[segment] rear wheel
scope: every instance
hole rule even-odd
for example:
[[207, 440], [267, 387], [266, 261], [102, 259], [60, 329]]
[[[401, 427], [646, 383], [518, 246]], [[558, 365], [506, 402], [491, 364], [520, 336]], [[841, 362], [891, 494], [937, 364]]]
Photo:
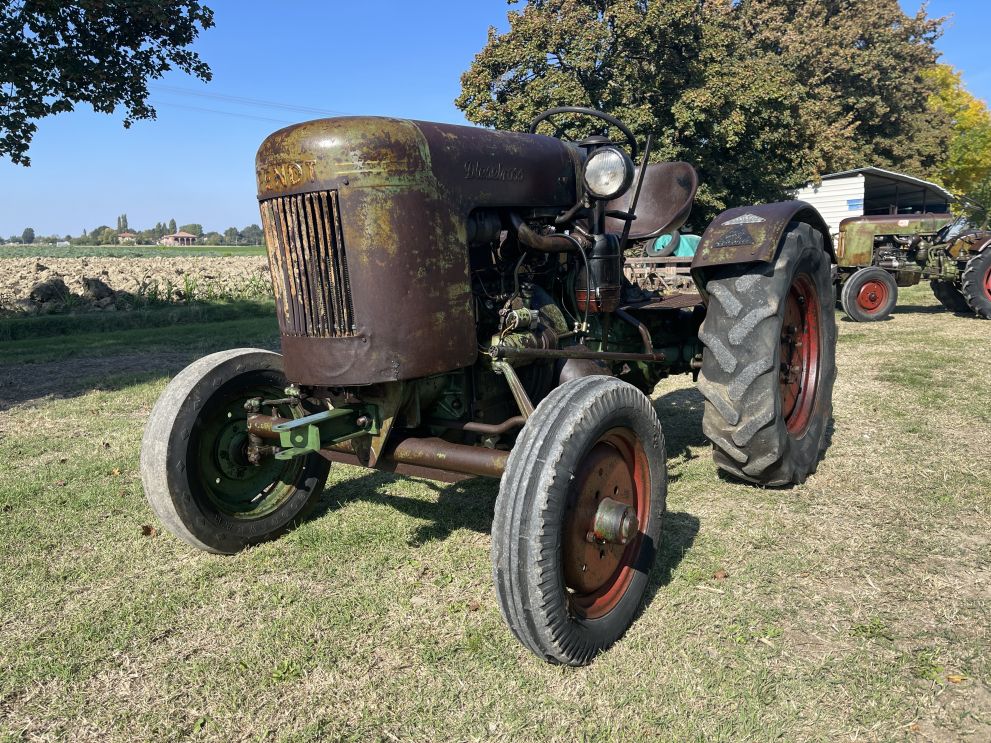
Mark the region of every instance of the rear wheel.
[[991, 247], [987, 247], [980, 253], [970, 259], [967, 264], [961, 278], [962, 292], [970, 309], [983, 319], [991, 319]]
[[[297, 523], [318, 497], [330, 468], [327, 461], [315, 453], [287, 460], [263, 459], [258, 465], [248, 462], [245, 401], [254, 398], [270, 399], [283, 398], [286, 385], [281, 355], [260, 349], [239, 349], [211, 354], [189, 365], [172, 380], [156, 402], [145, 428], [141, 453], [141, 475], [147, 499], [159, 518], [173, 534], [201, 550], [231, 554], [249, 545], [271, 539]], [[297, 405], [283, 405], [274, 407], [280, 417], [300, 417], [306, 413]]]
[[930, 283], [933, 293], [939, 302], [948, 310], [955, 313], [965, 313], [970, 314], [972, 311], [965, 297], [958, 286], [951, 281], [933, 280]]
[[758, 265], [731, 266], [714, 273], [705, 286], [711, 298], [699, 337], [705, 346], [698, 388], [706, 399], [702, 429], [713, 444], [713, 458], [719, 468], [737, 478], [764, 485], [788, 485], [802, 482], [817, 468], [832, 410], [832, 389], [834, 384], [836, 331], [829, 257], [825, 251], [821, 234], [806, 224], [792, 223], [785, 233], [774, 268]]
[[884, 269], [876, 267], [869, 267], [857, 271], [848, 278], [842, 289], [841, 298], [843, 309], [850, 319], [860, 322], [870, 322], [883, 320], [889, 316], [897, 303], [898, 287], [892, 275]]
[[492, 533], [492, 556], [495, 586], [500, 608], [509, 627], [526, 648], [547, 661], [574, 665], [586, 664], [626, 632], [642, 599], [659, 540], [666, 495], [666, 464], [663, 435], [657, 415], [647, 397], [633, 386], [610, 377], [588, 376], [567, 382], [549, 393], [530, 417], [510, 455], [498, 497]]

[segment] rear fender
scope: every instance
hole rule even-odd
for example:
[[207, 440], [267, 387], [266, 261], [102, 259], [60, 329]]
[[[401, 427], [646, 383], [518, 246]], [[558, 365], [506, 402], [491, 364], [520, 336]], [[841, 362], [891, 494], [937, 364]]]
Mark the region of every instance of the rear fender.
[[836, 258], [828, 227], [819, 212], [808, 203], [800, 201], [785, 201], [756, 206], [747, 206], [728, 209], [716, 217], [704, 232], [692, 262], [691, 271], [695, 283], [706, 298], [705, 284], [715, 269], [734, 264], [765, 263], [773, 265], [784, 233], [791, 222], [805, 222], [822, 234], [824, 248], [835, 266]]

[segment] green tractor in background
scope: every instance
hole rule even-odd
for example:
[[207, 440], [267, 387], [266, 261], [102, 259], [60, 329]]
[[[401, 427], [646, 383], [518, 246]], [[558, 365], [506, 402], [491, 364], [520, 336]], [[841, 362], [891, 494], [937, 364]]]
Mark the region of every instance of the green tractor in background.
[[862, 216], [841, 221], [837, 250], [839, 297], [844, 311], [851, 320], [862, 322], [879, 321], [889, 317], [897, 302], [898, 288], [915, 285], [929, 278], [934, 295], [951, 312], [973, 314], [984, 319], [991, 318], [991, 231], [979, 228], [967, 217], [954, 218], [950, 213], [934, 214]]

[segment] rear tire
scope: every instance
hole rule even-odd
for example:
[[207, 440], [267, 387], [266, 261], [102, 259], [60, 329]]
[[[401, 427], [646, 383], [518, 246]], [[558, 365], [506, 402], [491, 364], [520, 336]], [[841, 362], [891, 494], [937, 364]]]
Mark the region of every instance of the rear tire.
[[888, 271], [877, 267], [870, 267], [858, 270], [849, 277], [843, 286], [841, 300], [844, 311], [850, 319], [859, 322], [872, 322], [884, 320], [890, 315], [897, 303], [898, 288], [894, 278]]
[[[148, 502], [170, 532], [193, 546], [209, 552], [228, 554], [273, 538], [297, 524], [318, 498], [329, 472], [329, 462], [314, 453], [285, 461], [269, 458], [256, 467], [244, 461], [246, 439], [244, 402], [252, 397], [282, 398], [286, 384], [281, 355], [261, 349], [237, 349], [211, 354], [189, 365], [171, 381], [156, 402], [145, 428], [141, 452], [141, 477]], [[277, 410], [282, 417], [300, 417], [306, 413], [298, 406], [279, 406]]]
[[972, 310], [960, 289], [952, 281], [932, 280], [930, 285], [934, 295], [941, 304], [950, 312], [971, 314]]
[[961, 278], [962, 293], [970, 309], [982, 319], [991, 319], [991, 245], [968, 261]]
[[801, 483], [817, 469], [832, 411], [832, 391], [836, 372], [835, 361], [836, 328], [829, 256], [824, 250], [822, 235], [807, 224], [791, 222], [784, 236], [774, 266], [755, 264], [729, 266], [714, 273], [705, 286], [711, 298], [699, 337], [705, 346], [698, 388], [706, 400], [702, 430], [713, 444], [713, 458], [720, 469], [737, 478], [757, 484], [779, 486]]
[[[496, 592], [503, 618], [521, 643], [539, 657], [553, 663], [584, 665], [623, 636], [640, 605], [657, 550], [666, 495], [666, 461], [663, 434], [655, 411], [648, 398], [631, 385], [610, 377], [592, 376], [571, 380], [553, 390], [535, 409], [512, 450], [501, 483], [492, 530], [492, 561]], [[635, 514], [637, 524], [624, 543], [587, 539], [604, 500]]]

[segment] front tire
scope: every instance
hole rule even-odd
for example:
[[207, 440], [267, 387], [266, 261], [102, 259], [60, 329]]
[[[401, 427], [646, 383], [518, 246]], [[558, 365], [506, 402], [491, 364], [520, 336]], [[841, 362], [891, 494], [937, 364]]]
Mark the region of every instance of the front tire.
[[[534, 410], [511, 453], [501, 483], [492, 530], [492, 557], [495, 588], [503, 618], [521, 643], [541, 658], [554, 663], [585, 665], [620, 638], [630, 625], [642, 599], [657, 550], [667, 487], [664, 440], [659, 420], [648, 398], [633, 386], [610, 377], [592, 376], [569, 381], [553, 390]], [[615, 516], [613, 533], [598, 531], [603, 514]]]
[[991, 245], [968, 261], [961, 278], [962, 292], [970, 309], [982, 319], [991, 319]]
[[763, 485], [781, 486], [801, 483], [816, 470], [825, 442], [827, 425], [831, 419], [835, 363], [836, 328], [829, 256], [825, 251], [821, 234], [806, 224], [792, 222], [785, 234], [774, 267], [750, 264], [730, 266], [716, 271], [705, 285], [711, 298], [699, 336], [705, 347], [698, 388], [706, 400], [702, 428], [713, 445], [713, 458], [720, 469], [736, 478]]
[[[310, 454], [288, 460], [267, 459], [255, 466], [245, 460], [247, 441], [244, 402], [251, 398], [283, 398], [286, 385], [281, 355], [261, 349], [238, 349], [215, 353], [194, 362], [172, 379], [157, 401], [145, 427], [141, 452], [141, 477], [148, 502], [170, 532], [195, 547], [209, 552], [229, 554], [276, 536], [295, 525], [315, 503], [327, 477], [330, 463], [318, 455]], [[300, 417], [306, 413], [298, 406], [281, 405], [276, 410], [281, 417]]]
[[859, 322], [874, 322], [883, 320], [889, 317], [897, 303], [898, 289], [895, 280], [889, 272], [879, 267], [869, 267], [855, 271], [842, 286], [841, 301], [844, 311], [850, 319]]

